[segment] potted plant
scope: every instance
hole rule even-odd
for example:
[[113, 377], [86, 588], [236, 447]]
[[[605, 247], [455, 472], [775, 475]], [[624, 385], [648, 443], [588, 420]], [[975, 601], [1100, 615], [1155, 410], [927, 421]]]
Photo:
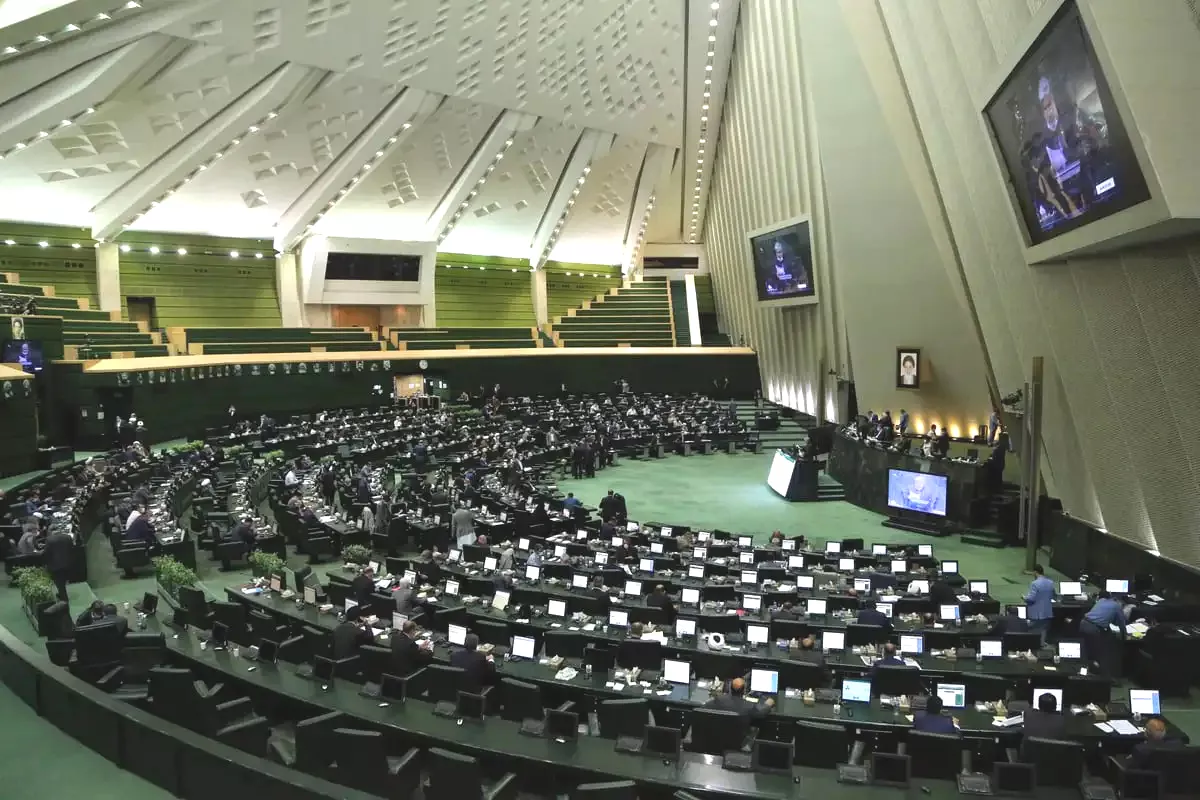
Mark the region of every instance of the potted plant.
[[347, 566], [355, 565], [360, 567], [367, 564], [370, 560], [371, 552], [368, 548], [362, 545], [352, 544], [342, 548], [342, 557]]
[[177, 592], [180, 587], [194, 587], [198, 581], [198, 577], [195, 572], [170, 556], [160, 556], [151, 560], [154, 566], [156, 579], [163, 592], [173, 599], [178, 599]]
[[48, 572], [43, 567], [26, 567], [13, 570], [13, 582], [21, 593], [27, 618], [41, 636], [47, 635], [47, 631], [43, 623], [42, 613], [57, 602], [57, 590]]
[[250, 554], [249, 559], [253, 576], [266, 578], [273, 574], [282, 573], [285, 566], [284, 560], [275, 554], [256, 550]]
[[265, 461], [271, 463], [281, 461], [284, 459], [284, 452], [281, 450], [273, 450], [263, 454], [262, 457]]

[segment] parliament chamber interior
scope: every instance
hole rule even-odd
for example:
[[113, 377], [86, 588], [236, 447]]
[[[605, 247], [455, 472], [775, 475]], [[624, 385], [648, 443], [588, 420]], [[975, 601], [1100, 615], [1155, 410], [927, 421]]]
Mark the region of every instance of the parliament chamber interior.
[[1200, 13], [1184, 0], [438, 0], [14, 0], [0, 3], [0, 694], [3, 798], [527, 800], [753, 800], [986, 796], [1144, 800], [1200, 799], [1200, 442], [1191, 423], [1200, 416], [1200, 171], [1188, 141], [1200, 84]]

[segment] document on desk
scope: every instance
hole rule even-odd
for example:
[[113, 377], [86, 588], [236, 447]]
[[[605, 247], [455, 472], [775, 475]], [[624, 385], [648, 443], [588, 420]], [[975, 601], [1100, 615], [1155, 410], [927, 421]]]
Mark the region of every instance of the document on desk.
[[957, 598], [960, 602], [970, 602], [971, 599], [969, 595], [958, 595]]
[[1164, 602], [1164, 597], [1154, 594], [1149, 594], [1148, 598], [1156, 602]]
[[873, 666], [874, 662], [874, 658], [872, 656], [862, 655], [860, 657], [863, 664], [868, 667]]
[[1122, 735], [1136, 735], [1142, 732], [1137, 727], [1127, 720], [1111, 720], [1110, 724], [1115, 733]]
[[583, 631], [594, 631], [596, 627], [595, 623], [588, 623], [583, 626]]
[[1113, 733], [1114, 731], [1113, 727], [1109, 723], [1105, 722], [1097, 722], [1093, 725], [1103, 732], [1108, 733]]
[[993, 718], [993, 726], [1000, 727], [1012, 727], [1016, 725], [1023, 724], [1023, 714], [1021, 714], [1016, 716], [1007, 718]]
[[916, 660], [912, 658], [903, 658], [904, 662], [907, 666], [916, 668], [920, 668], [920, 663]]
[[880, 602], [891, 603], [895, 603], [900, 599], [900, 595], [882, 595], [877, 598]]
[[246, 587], [242, 589], [242, 593], [248, 595], [258, 595], [263, 593], [263, 589], [260, 587]]

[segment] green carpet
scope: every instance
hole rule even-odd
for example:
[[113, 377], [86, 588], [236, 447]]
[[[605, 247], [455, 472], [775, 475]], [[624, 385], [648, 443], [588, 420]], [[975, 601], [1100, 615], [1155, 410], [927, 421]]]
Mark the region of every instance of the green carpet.
[[[1031, 579], [1024, 572], [1024, 550], [1016, 548], [998, 550], [962, 544], [957, 536], [936, 539], [881, 527], [884, 517], [843, 502], [791, 503], [779, 498], [764, 484], [772, 455], [716, 455], [646, 461], [626, 460], [588, 480], [563, 479], [559, 489], [572, 492], [594, 507], [609, 488], [626, 496], [631, 520], [684, 524], [699, 530], [722, 530], [753, 535], [764, 542], [775, 529], [789, 535], [801, 533], [814, 540], [861, 538], [867, 543], [932, 543], [939, 559], [958, 559], [963, 577], [989, 580], [992, 595], [1003, 602], [1018, 602]], [[14, 798], [42, 798], [67, 787], [99, 800], [121, 797], [127, 800], [167, 797], [164, 793], [123, 772], [71, 740], [33, 714], [0, 685], [0, 752], [0, 772], [18, 777], [7, 785], [18, 787]], [[88, 543], [90, 585], [72, 585], [70, 592], [72, 609], [80, 609], [95, 596], [114, 603], [133, 602], [155, 588], [152, 575], [126, 581], [114, 567], [108, 542], [94, 536]], [[20, 611], [19, 600], [14, 591], [0, 588], [0, 623], [37, 648], [43, 647]], [[249, 569], [223, 573], [205, 552], [198, 558], [200, 579], [213, 597], [222, 597], [225, 587], [249, 579]], [[1200, 704], [1192, 699], [1164, 699], [1164, 712], [1195, 741], [1200, 741]], [[46, 745], [66, 754], [63, 767], [46, 774], [26, 754], [47, 752]], [[289, 567], [303, 566], [304, 557], [290, 557]], [[1047, 570], [1056, 581], [1067, 577]]]

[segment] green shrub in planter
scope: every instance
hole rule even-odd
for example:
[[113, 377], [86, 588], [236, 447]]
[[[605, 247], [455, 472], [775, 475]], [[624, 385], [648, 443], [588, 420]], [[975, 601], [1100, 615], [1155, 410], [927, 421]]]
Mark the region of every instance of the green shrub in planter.
[[37, 611], [40, 606], [54, 602], [57, 598], [57, 589], [48, 572], [43, 567], [25, 567], [14, 570], [13, 575], [13, 582], [20, 591], [26, 607], [32, 612]]
[[152, 560], [155, 570], [155, 577], [162, 588], [170, 597], [177, 597], [177, 590], [181, 587], [193, 587], [198, 581], [198, 577], [195, 572], [170, 556], [159, 556]]
[[284, 457], [284, 452], [281, 450], [275, 450], [264, 453], [262, 457], [265, 461], [269, 462], [282, 461]]
[[256, 577], [268, 577], [276, 573], [282, 573], [285, 567], [285, 563], [283, 559], [272, 553], [260, 551], [255, 551], [249, 555], [249, 560], [252, 570], [252, 574]]
[[371, 552], [368, 548], [362, 545], [348, 545], [342, 549], [342, 557], [345, 562], [351, 564], [365, 565], [370, 561]]

